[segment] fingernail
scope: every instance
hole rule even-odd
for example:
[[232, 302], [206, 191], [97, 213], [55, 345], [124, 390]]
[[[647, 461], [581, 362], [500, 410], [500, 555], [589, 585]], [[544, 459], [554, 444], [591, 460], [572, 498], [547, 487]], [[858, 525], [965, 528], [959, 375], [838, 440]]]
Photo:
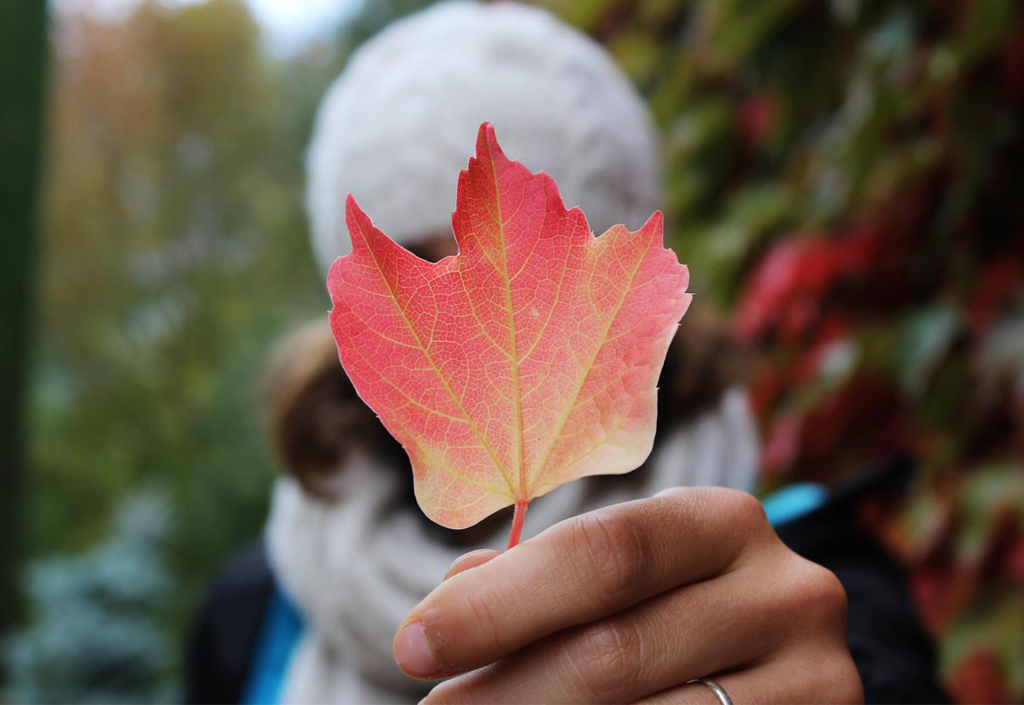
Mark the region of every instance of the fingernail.
[[408, 675], [419, 678], [426, 678], [440, 670], [440, 665], [435, 658], [424, 635], [424, 626], [422, 622], [417, 621], [409, 624], [404, 627], [396, 640], [394, 654], [399, 667]]

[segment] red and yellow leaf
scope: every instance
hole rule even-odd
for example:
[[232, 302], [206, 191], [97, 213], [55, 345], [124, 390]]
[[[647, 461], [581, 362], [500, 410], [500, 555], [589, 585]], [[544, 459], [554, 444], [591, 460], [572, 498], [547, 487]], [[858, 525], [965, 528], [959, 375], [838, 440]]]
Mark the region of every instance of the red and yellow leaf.
[[551, 177], [532, 173], [502, 153], [489, 123], [479, 131], [476, 156], [459, 176], [453, 227], [460, 253], [436, 263], [421, 260], [385, 236], [349, 195], [345, 212], [354, 250], [333, 264], [327, 281], [333, 304], [330, 321], [344, 367], [359, 394], [410, 455], [418, 504], [431, 519], [450, 528], [467, 527], [511, 503], [523, 509], [530, 500], [583, 475], [628, 473], [644, 462], [652, 447], [656, 421], [656, 384], [670, 340], [690, 301], [687, 270], [663, 244], [661, 214], [656, 212], [638, 232], [618, 225], [596, 238], [579, 208], [567, 210]]

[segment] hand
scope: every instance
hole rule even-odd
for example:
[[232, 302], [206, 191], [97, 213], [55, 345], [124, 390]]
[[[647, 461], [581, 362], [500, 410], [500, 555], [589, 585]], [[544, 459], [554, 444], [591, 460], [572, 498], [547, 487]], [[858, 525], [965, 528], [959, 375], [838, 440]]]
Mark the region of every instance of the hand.
[[405, 672], [416, 678], [454, 677], [432, 689], [425, 703], [573, 702], [718, 703], [707, 687], [686, 681], [711, 675], [737, 703], [802, 702], [863, 702], [862, 687], [846, 645], [846, 596], [834, 574], [790, 551], [776, 536], [756, 499], [745, 493], [717, 488], [674, 489], [649, 499], [616, 505], [565, 521], [507, 552], [477, 551], [457, 559], [443, 582], [412, 611], [398, 631], [394, 645], [396, 659]]

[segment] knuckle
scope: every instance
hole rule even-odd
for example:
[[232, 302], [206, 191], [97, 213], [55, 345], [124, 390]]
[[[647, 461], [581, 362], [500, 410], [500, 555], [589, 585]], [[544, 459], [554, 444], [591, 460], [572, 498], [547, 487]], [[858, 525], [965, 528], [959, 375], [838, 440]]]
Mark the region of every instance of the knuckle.
[[855, 665], [848, 655], [844, 660], [844, 665], [836, 677], [836, 681], [838, 688], [835, 701], [839, 703], [863, 703], [865, 698], [863, 684]]
[[713, 511], [709, 512], [721, 530], [733, 535], [740, 535], [749, 538], [765, 535], [774, 535], [761, 502], [750, 493], [728, 488], [700, 488], [700, 502]]
[[[490, 598], [490, 592], [486, 590], [480, 591], [466, 591], [462, 598], [477, 628], [483, 635], [487, 646], [494, 652], [500, 652], [504, 649], [501, 637], [503, 631], [498, 620], [498, 613], [493, 606], [495, 601]], [[438, 646], [442, 652], [440, 656], [444, 662], [444, 644]]]
[[639, 631], [630, 619], [620, 618], [599, 625], [586, 628], [574, 639], [570, 640], [566, 652], [571, 674], [581, 691], [593, 699], [604, 699], [633, 690], [642, 678], [642, 645]]
[[751, 494], [737, 490], [725, 489], [721, 490], [729, 519], [736, 525], [752, 533], [760, 532], [770, 527], [764, 508], [760, 501]]
[[826, 697], [828, 702], [840, 704], [864, 703], [864, 694], [862, 681], [849, 653], [844, 649], [842, 653], [836, 654], [827, 665], [819, 664], [816, 670], [818, 682], [815, 689]]
[[848, 605], [846, 592], [838, 578], [828, 569], [794, 554], [794, 566], [789, 570], [794, 581], [795, 607], [811, 622], [830, 631], [844, 631], [846, 624]]
[[651, 560], [652, 549], [645, 534], [630, 515], [624, 512], [593, 512], [578, 518], [573, 525], [573, 544], [577, 551], [583, 554], [591, 570], [585, 577], [589, 590], [598, 589], [604, 598], [613, 599], [629, 593], [642, 582]]

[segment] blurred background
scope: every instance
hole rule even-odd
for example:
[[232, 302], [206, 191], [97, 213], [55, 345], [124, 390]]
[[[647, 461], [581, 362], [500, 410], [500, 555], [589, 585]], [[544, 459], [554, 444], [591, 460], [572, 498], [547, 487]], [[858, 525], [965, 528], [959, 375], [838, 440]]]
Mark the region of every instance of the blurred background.
[[[0, 151], [1, 320], [0, 335], [0, 650], [5, 698], [18, 702], [163, 701], [178, 698], [181, 643], [201, 591], [229, 552], [260, 533], [275, 468], [259, 417], [262, 370], [273, 339], [330, 306], [310, 252], [303, 209], [303, 157], [317, 100], [356, 46], [388, 23], [428, 3], [417, 0], [9, 0], [0, 11]], [[764, 438], [763, 492], [799, 478], [834, 483], [896, 449], [914, 453], [921, 470], [900, 500], [862, 506], [863, 517], [907, 566], [922, 619], [938, 638], [944, 682], [959, 702], [1024, 702], [1024, 7], [1012, 0], [862, 2], [858, 0], [551, 0], [546, 6], [606, 45], [649, 101], [663, 135], [671, 242], [694, 274], [693, 291], [716, 306], [751, 352], [746, 373]]]

